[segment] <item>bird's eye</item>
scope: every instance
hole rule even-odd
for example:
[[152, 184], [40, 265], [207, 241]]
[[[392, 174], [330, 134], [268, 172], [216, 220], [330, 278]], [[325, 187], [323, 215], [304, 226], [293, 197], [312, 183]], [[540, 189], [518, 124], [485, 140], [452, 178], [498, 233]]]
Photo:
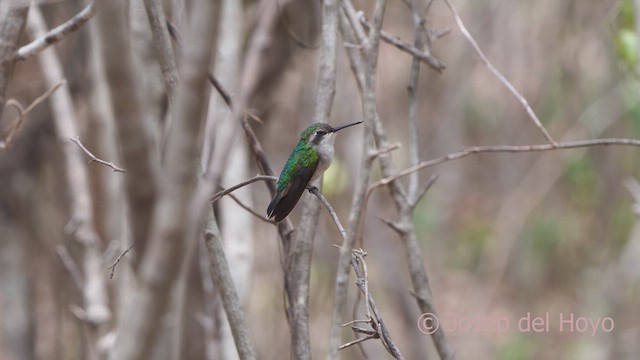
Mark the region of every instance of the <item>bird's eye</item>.
[[326, 135], [327, 133], [326, 131], [318, 130], [316, 133], [317, 135], [322, 136]]

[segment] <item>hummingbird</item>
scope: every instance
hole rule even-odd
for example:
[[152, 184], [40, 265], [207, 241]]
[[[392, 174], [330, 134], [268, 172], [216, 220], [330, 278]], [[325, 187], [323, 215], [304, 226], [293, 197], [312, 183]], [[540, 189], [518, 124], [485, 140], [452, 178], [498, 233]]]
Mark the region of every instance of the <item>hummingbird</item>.
[[268, 219], [274, 218], [277, 223], [285, 218], [295, 206], [305, 189], [319, 177], [329, 166], [333, 158], [335, 133], [343, 129], [363, 122], [359, 121], [336, 127], [332, 127], [325, 123], [313, 123], [301, 133], [299, 142], [288, 159], [278, 179], [276, 193], [266, 210]]

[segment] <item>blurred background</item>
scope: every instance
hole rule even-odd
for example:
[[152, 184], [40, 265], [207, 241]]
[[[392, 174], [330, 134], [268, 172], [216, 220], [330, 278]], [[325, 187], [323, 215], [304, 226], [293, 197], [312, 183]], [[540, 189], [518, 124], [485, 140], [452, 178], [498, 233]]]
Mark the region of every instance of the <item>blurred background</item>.
[[[439, 178], [415, 210], [414, 221], [441, 321], [458, 359], [637, 359], [640, 355], [640, 227], [636, 211], [640, 211], [640, 154], [638, 148], [611, 146], [536, 153], [474, 155], [419, 172], [423, 184], [434, 174]], [[521, 91], [555, 139], [565, 141], [607, 137], [640, 138], [637, 13], [633, 0], [577, 1], [454, 0], [463, 21], [493, 64]], [[0, 359], [81, 359], [87, 357], [85, 328], [69, 309], [82, 300], [59, 254], [63, 247], [74, 257], [79, 256], [64, 230], [70, 218], [61, 167], [60, 141], [54, 133], [48, 102], [32, 111], [12, 147], [0, 153]], [[426, 161], [469, 146], [538, 144], [546, 142], [515, 97], [487, 70], [460, 32], [443, 1], [433, 1], [427, 12], [427, 26], [437, 32], [450, 31], [433, 43], [432, 53], [448, 66], [441, 74], [422, 65], [418, 91], [420, 158]], [[263, 120], [252, 124], [275, 171], [280, 170], [298, 140], [299, 133], [313, 121], [321, 26], [320, 3], [297, 0], [282, 5], [276, 33], [278, 46], [268, 60], [272, 75], [263, 78], [251, 103], [251, 111]], [[284, 310], [283, 277], [277, 228], [256, 218], [225, 197], [215, 207], [260, 359], [288, 359], [290, 337]], [[400, 238], [378, 218], [398, 218], [386, 188], [375, 190], [365, 217], [364, 243], [371, 291], [394, 339], [407, 359], [436, 358], [432, 340], [418, 329], [419, 310], [415, 305]], [[183, 344], [179, 359], [232, 358], [219, 309], [214, 318], [202, 317], [209, 307], [219, 307], [217, 297], [209, 298], [201, 274], [201, 249], [196, 249], [184, 269]], [[92, 150], [109, 129], [91, 125], [100, 102], [92, 41], [91, 27], [85, 27], [56, 46], [81, 124], [84, 144]], [[383, 41], [380, 48], [377, 92], [379, 113], [391, 143], [404, 145], [392, 154], [401, 169], [409, 166], [407, 87], [412, 57]], [[311, 275], [310, 322], [314, 357], [325, 357], [331, 317], [336, 268], [340, 235], [327, 213], [322, 209], [315, 239]], [[247, 42], [260, 16], [256, 1], [226, 2], [217, 39], [215, 73], [234, 95]], [[362, 128], [354, 127], [337, 135], [335, 161], [325, 175], [323, 192], [346, 225], [362, 147]], [[134, 0], [130, 5], [132, 42], [148, 107], [161, 115], [167, 105], [157, 85], [160, 78], [146, 28], [134, 19], [145, 9]], [[330, 124], [337, 125], [362, 119], [359, 94], [343, 46], [338, 52], [338, 83]], [[121, 251], [110, 220], [102, 215], [110, 202], [104, 196], [104, 179], [118, 175], [95, 163], [90, 165], [99, 233], [104, 243], [104, 274]], [[47, 89], [35, 58], [17, 64], [6, 96], [27, 105]], [[389, 1], [382, 29], [412, 44], [412, 17], [403, 1]], [[240, 137], [221, 185], [228, 187], [258, 173]], [[79, 0], [41, 2], [49, 28], [67, 20], [85, 5]], [[271, 199], [265, 187], [257, 182], [236, 194], [261, 215]], [[378, 340], [364, 342], [363, 349], [371, 359], [389, 358]], [[179, 29], [184, 23], [184, 5], [167, 2], [169, 16]], [[521, 318], [543, 317], [547, 326], [540, 331], [523, 331]], [[209, 117], [227, 111], [217, 95], [212, 91]], [[7, 129], [17, 114], [6, 106], [0, 121], [0, 130]], [[118, 271], [109, 283], [112, 304], [118, 301]], [[357, 346], [341, 351], [344, 359], [364, 358]], [[505, 318], [510, 327], [500, 334], [490, 323]], [[370, 18], [372, 1], [354, 2]], [[352, 286], [348, 306], [351, 310], [358, 288]], [[104, 61], [118, 61], [117, 54], [102, 54]], [[352, 332], [344, 330], [343, 342], [354, 339]], [[576, 328], [559, 321], [573, 317]], [[119, 163], [97, 149], [95, 155]], [[299, 206], [290, 217], [297, 224]], [[177, 326], [164, 318], [163, 327]], [[365, 316], [361, 307], [354, 318]], [[217, 343], [206, 342], [209, 333]], [[381, 178], [376, 167], [373, 180]], [[157, 359], [170, 358], [158, 352]]]

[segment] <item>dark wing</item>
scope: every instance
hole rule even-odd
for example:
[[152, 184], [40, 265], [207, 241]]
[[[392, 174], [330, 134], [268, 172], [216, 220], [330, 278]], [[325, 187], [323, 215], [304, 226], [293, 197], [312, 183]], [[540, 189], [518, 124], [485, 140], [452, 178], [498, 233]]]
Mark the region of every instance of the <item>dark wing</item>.
[[268, 218], [275, 217], [275, 221], [278, 222], [285, 218], [293, 209], [308, 185], [313, 175], [314, 169], [310, 169], [303, 166], [300, 166], [288, 185], [283, 189], [277, 193], [269, 205], [267, 211]]

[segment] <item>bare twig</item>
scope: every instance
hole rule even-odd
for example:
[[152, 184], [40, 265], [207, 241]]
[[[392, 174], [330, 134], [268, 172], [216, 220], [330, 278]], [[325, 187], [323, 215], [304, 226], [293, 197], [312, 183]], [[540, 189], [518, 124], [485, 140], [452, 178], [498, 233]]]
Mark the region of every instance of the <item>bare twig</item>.
[[240, 188], [250, 184], [254, 182], [261, 181], [269, 181], [274, 182], [278, 180], [278, 177], [270, 175], [256, 175], [256, 176], [243, 182], [218, 192], [211, 197], [208, 201], [214, 202], [226, 195]]
[[392, 339], [385, 325], [375, 302], [368, 289], [368, 275], [366, 265], [364, 258], [367, 254], [363, 249], [354, 249], [352, 252], [351, 264], [356, 275], [356, 284], [361, 291], [365, 296], [367, 317], [372, 328], [373, 332], [366, 329], [352, 328], [356, 332], [369, 334], [367, 337], [340, 346], [339, 350], [369, 339], [380, 338], [385, 349], [396, 359], [403, 359], [402, 354]]
[[281, 8], [281, 7], [278, 1], [278, 11], [281, 22], [287, 34], [296, 45], [303, 49], [315, 49], [320, 47], [320, 44], [315, 44], [311, 45], [307, 44], [300, 36], [295, 33], [294, 29], [292, 29], [284, 13]]
[[[79, 136], [78, 122], [71, 96], [67, 88], [53, 94], [50, 98], [56, 132], [64, 155], [64, 167], [67, 186], [69, 193], [71, 218], [70, 223], [74, 224], [71, 236], [82, 246], [82, 267], [84, 279], [82, 291], [83, 299], [83, 305], [87, 321], [93, 325], [91, 334], [97, 337], [104, 336], [105, 326], [111, 316], [108, 300], [105, 278], [103, 272], [101, 254], [101, 241], [95, 226], [95, 215], [93, 207], [93, 200], [90, 188], [88, 171], [80, 153], [66, 139]], [[54, 49], [49, 49], [41, 52], [38, 59], [42, 73], [48, 85], [53, 88], [64, 81], [62, 65]], [[28, 22], [28, 28], [33, 37], [41, 37], [47, 31], [44, 19], [39, 7], [32, 7]]]
[[244, 360], [252, 360], [257, 358], [253, 344], [249, 335], [249, 329], [246, 318], [242, 309], [238, 296], [224, 252], [222, 241], [213, 211], [211, 209], [208, 213], [207, 223], [204, 234], [204, 239], [208, 249], [209, 257], [210, 271], [221, 298], [222, 302], [236, 345], [239, 357]]
[[408, 175], [416, 171], [475, 154], [486, 153], [512, 153], [533, 152], [557, 150], [580, 148], [586, 147], [619, 145], [620, 146], [633, 146], [640, 147], [640, 140], [635, 139], [617, 138], [606, 138], [602, 139], [598, 139], [560, 142], [555, 145], [551, 144], [523, 145], [480, 146], [470, 147], [463, 150], [433, 159], [421, 162], [416, 165], [401, 171], [394, 175], [386, 177], [371, 184], [370, 188], [373, 189], [390, 183], [395, 180]]
[[24, 3], [9, 1], [0, 1], [0, 29], [0, 114], [3, 113], [6, 101], [6, 90], [13, 73], [15, 62], [13, 59], [15, 51], [18, 47], [27, 17], [29, 6], [29, 1]]
[[74, 137], [76, 138], [70, 138], [71, 141], [78, 145], [81, 149], [90, 159], [89, 163], [94, 162], [96, 162], [106, 166], [110, 168], [115, 172], [125, 172], [127, 171], [117, 166], [111, 162], [108, 162], [104, 160], [98, 158], [92, 153], [80, 142], [79, 137], [79, 136]]
[[497, 69], [488, 59], [478, 44], [465, 26], [460, 16], [449, 0], [443, 0], [452, 13], [456, 21], [458, 27], [462, 33], [472, 46], [477, 54], [485, 65], [503, 85], [505, 85], [508, 89], [519, 101], [525, 109], [528, 115], [550, 144], [557, 146], [558, 144], [549, 133], [531, 107], [526, 99]]
[[115, 260], [112, 265], [107, 268], [111, 271], [110, 272], [109, 279], [113, 279], [115, 272], [116, 267], [117, 267], [120, 262], [128, 252], [130, 252], [134, 245], [131, 245], [118, 256]]
[[[13, 124], [8, 132], [8, 134], [4, 140], [0, 140], [0, 149], [5, 149], [10, 147], [17, 134], [22, 128], [23, 122], [26, 117], [34, 108], [45, 100], [49, 98], [53, 93], [67, 82], [63, 80], [48, 90], [43, 94], [37, 98], [26, 108], [22, 108], [22, 106], [16, 101], [16, 108], [18, 112], [18, 115], [14, 121]], [[13, 104], [12, 98], [6, 104]]]
[[[447, 68], [446, 66], [442, 61], [435, 57], [428, 51], [419, 49], [419, 47], [413, 46], [403, 41], [399, 38], [388, 33], [381, 29], [380, 38], [384, 41], [396, 47], [401, 50], [406, 52], [428, 65], [432, 69], [440, 73]], [[370, 25], [362, 14], [359, 21], [368, 29], [372, 26]]]
[[[341, 350], [368, 340], [373, 339], [379, 338], [378, 334], [374, 333], [366, 336], [362, 338], [357, 339], [344, 344], [339, 347], [339, 350]], [[354, 332], [359, 332], [355, 330], [357, 328], [353, 328]]]
[[421, 190], [416, 194], [415, 198], [411, 201], [409, 205], [413, 208], [415, 208], [420, 201], [437, 180], [438, 176], [437, 175], [433, 175]]
[[259, 219], [264, 222], [274, 225], [278, 225], [275, 221], [265, 218], [265, 216], [260, 214], [245, 204], [237, 197], [231, 193], [228, 193], [227, 196], [228, 196], [232, 199], [241, 207], [255, 217]]
[[[362, 49], [346, 49], [348, 54], [355, 79], [362, 94], [362, 107], [365, 123], [363, 147], [363, 153], [368, 154], [376, 147], [372, 135], [373, 126], [378, 119], [376, 93], [376, 75], [380, 33], [386, 6], [386, 0], [376, 0], [374, 8], [371, 27], [367, 38], [364, 40], [364, 31], [356, 16], [350, 1], [343, 1], [343, 11], [340, 16], [340, 27], [344, 40], [349, 43], [362, 44]], [[333, 360], [338, 359], [338, 351], [341, 344], [341, 327], [347, 312], [347, 298], [349, 271], [353, 248], [358, 236], [360, 220], [364, 211], [364, 201], [366, 196], [372, 164], [372, 158], [368, 156], [362, 156], [359, 173], [352, 200], [351, 211], [349, 217], [347, 235], [340, 249], [336, 278], [334, 298], [334, 306], [329, 337], [329, 350], [328, 359]]]
[[163, 76], [166, 91], [170, 101], [174, 100], [175, 89], [179, 79], [176, 61], [172, 46], [166, 19], [161, 1], [155, 0], [144, 0], [144, 4], [146, 9], [152, 31], [152, 40], [160, 65]]
[[[411, 68], [409, 78], [409, 83], [407, 87], [408, 97], [408, 115], [409, 137], [409, 152], [411, 164], [414, 165], [419, 162], [418, 123], [418, 103], [417, 98], [419, 74], [420, 74], [420, 63], [418, 58], [414, 56], [412, 60]], [[428, 42], [428, 38], [423, 41], [422, 34], [422, 19], [419, 12], [417, 0], [410, 0], [410, 8], [412, 15], [414, 31], [414, 46], [419, 49], [423, 48], [423, 43]], [[410, 202], [414, 202], [417, 195], [419, 180], [419, 174], [414, 172], [409, 179], [408, 192], [407, 198]]]
[[65, 268], [69, 273], [77, 290], [81, 292], [83, 291], [84, 283], [82, 276], [78, 267], [76, 263], [73, 259], [65, 246], [59, 245], [56, 248], [56, 253], [61, 260]]
[[335, 211], [331, 205], [328, 201], [320, 192], [317, 187], [312, 187], [308, 190], [317, 197], [322, 203], [325, 207], [329, 213], [332, 219], [336, 225], [341, 234], [343, 238], [346, 238], [346, 232], [337, 215]]
[[95, 1], [86, 7], [68, 21], [48, 31], [47, 33], [40, 36], [35, 40], [28, 44], [23, 46], [17, 50], [14, 56], [14, 61], [25, 60], [36, 55], [49, 46], [54, 44], [62, 40], [72, 33], [79, 29], [90, 19], [97, 13], [97, 5]]
[[206, 75], [212, 61], [212, 44], [209, 38], [215, 28], [216, 2], [201, 0], [192, 2], [192, 16], [186, 37], [193, 40], [185, 44], [183, 58], [179, 68], [181, 78], [177, 88], [175, 102], [171, 109], [172, 118], [181, 120], [175, 122], [172, 131], [168, 134], [163, 172], [159, 179], [161, 190], [153, 210], [152, 220], [148, 230], [149, 236], [148, 255], [142, 257], [139, 267], [139, 286], [124, 309], [110, 358], [121, 360], [138, 360], [150, 358], [160, 328], [156, 321], [165, 314], [174, 285], [187, 251], [187, 243], [196, 239], [200, 235], [203, 211], [192, 212], [197, 176], [192, 162], [199, 156], [197, 142], [205, 100]]

